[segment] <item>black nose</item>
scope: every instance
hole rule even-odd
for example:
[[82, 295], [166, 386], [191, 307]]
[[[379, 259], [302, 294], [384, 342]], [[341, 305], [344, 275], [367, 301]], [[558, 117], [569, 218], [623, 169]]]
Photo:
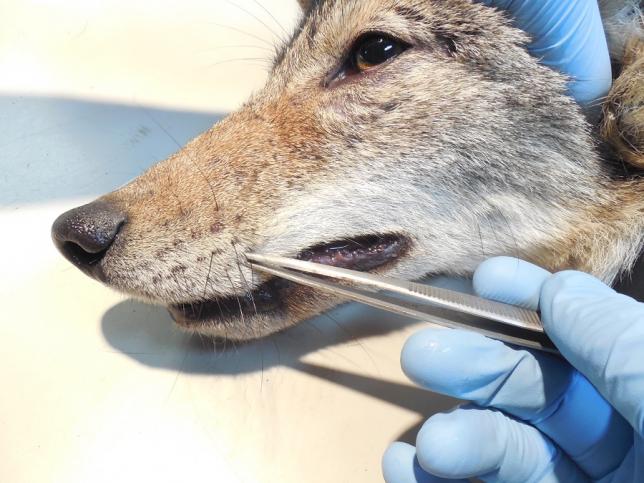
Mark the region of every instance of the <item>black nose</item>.
[[83, 271], [90, 272], [103, 258], [115, 239], [126, 219], [124, 213], [115, 207], [104, 201], [97, 201], [69, 211], [61, 215], [54, 223], [52, 229], [52, 237], [56, 246], [66, 258]]

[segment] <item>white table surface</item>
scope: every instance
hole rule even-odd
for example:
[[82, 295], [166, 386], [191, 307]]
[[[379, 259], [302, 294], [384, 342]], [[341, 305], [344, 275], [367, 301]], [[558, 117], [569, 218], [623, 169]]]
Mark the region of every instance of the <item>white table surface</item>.
[[[0, 329], [0, 481], [12, 483], [163, 482], [380, 482], [380, 456], [390, 442], [401, 438], [410, 441], [423, 420], [434, 411], [450, 407], [454, 402], [425, 392], [410, 384], [399, 369], [399, 351], [407, 335], [422, 325], [351, 305], [268, 339], [234, 347], [217, 347], [178, 331], [164, 310], [128, 299], [87, 278], [58, 255], [50, 240], [50, 225], [59, 213], [115, 188], [173, 152], [177, 147], [153, 121], [161, 124], [180, 142], [187, 141], [238, 105], [265, 78], [261, 61], [227, 62], [233, 58], [271, 57], [269, 51], [247, 47], [275, 41], [265, 26], [228, 1], [188, 0], [184, 2], [72, 0], [66, 1], [4, 0], [0, 9], [3, 25], [0, 42]], [[294, 1], [261, 0], [286, 30], [294, 26], [298, 13]], [[277, 30], [281, 28], [252, 0], [234, 0]]]

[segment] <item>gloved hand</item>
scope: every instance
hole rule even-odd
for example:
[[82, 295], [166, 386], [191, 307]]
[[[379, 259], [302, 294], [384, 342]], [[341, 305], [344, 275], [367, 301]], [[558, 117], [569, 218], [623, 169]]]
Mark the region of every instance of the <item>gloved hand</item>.
[[591, 276], [577, 272], [564, 272], [553, 275], [538, 267], [516, 259], [503, 257], [489, 260], [479, 267], [474, 278], [474, 290], [481, 296], [534, 309], [540, 308], [545, 329], [565, 359], [544, 353], [512, 347], [472, 332], [437, 328], [426, 329], [411, 337], [403, 349], [402, 363], [405, 373], [418, 384], [430, 390], [473, 402], [449, 413], [435, 415], [426, 422], [418, 434], [416, 447], [396, 442], [387, 451], [383, 460], [383, 472], [387, 483], [466, 481], [462, 478], [480, 477], [485, 482], [523, 483], [530, 482], [644, 482], [644, 305], [616, 292]]
[[529, 47], [530, 53], [541, 60], [545, 64], [571, 77], [570, 87], [571, 95], [585, 108], [597, 103], [595, 101], [608, 93], [612, 82], [611, 62], [597, 0], [481, 0], [484, 4], [508, 11], [516, 26], [529, 33], [533, 40]]

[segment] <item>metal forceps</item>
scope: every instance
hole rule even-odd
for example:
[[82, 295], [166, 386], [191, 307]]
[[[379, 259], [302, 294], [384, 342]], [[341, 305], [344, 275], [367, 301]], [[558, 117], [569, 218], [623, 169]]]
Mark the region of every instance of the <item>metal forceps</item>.
[[252, 269], [276, 276], [307, 286], [334, 294], [346, 299], [363, 303], [383, 310], [446, 327], [471, 330], [492, 338], [523, 347], [554, 353], [559, 353], [545, 333], [538, 312], [442, 288], [355, 271], [301, 260], [267, 255], [246, 254]]

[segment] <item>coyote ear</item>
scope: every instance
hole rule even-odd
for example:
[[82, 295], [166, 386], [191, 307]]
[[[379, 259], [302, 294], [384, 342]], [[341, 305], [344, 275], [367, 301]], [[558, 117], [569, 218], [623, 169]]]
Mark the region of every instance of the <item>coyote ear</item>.
[[300, 5], [303, 11], [306, 12], [310, 10], [317, 2], [319, 0], [297, 0]]

